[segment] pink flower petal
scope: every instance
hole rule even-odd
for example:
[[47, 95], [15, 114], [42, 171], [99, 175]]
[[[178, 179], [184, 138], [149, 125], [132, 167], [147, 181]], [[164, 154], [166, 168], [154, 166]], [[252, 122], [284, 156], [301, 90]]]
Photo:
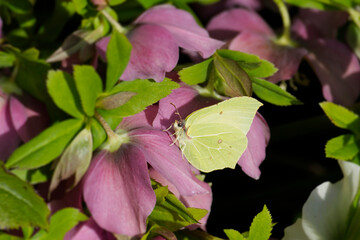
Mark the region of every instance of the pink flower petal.
[[249, 176], [255, 179], [259, 179], [261, 173], [259, 167], [262, 162], [266, 156], [266, 148], [268, 144], [270, 137], [270, 130], [264, 118], [257, 112], [254, 119], [249, 131], [247, 135], [248, 141], [248, 147], [240, 158], [238, 162], [244, 172]]
[[155, 206], [156, 198], [151, 186], [144, 153], [138, 147], [131, 145], [124, 145], [117, 152], [111, 153], [105, 151], [99, 152], [93, 160], [85, 178], [84, 185], [84, 199], [94, 219], [100, 227], [114, 233], [129, 236], [134, 236], [146, 232], [146, 219]]
[[5, 161], [7, 160], [12, 153], [17, 147], [20, 144], [21, 140], [14, 127], [13, 124], [11, 117], [10, 110], [10, 102], [9, 99], [11, 98], [4, 94], [3, 95], [0, 89], [0, 145], [0, 160]]
[[335, 38], [337, 33], [338, 28], [345, 24], [349, 17], [347, 13], [342, 11], [324, 11], [313, 9], [300, 9], [297, 17], [293, 20], [292, 29], [295, 34], [300, 37], [304, 39], [325, 38]]
[[90, 218], [90, 219], [84, 222], [79, 223], [77, 226], [72, 229], [65, 235], [64, 240], [114, 240], [116, 239], [112, 234], [100, 228], [92, 218]]
[[279, 70], [273, 76], [269, 78], [269, 81], [276, 83], [282, 80], [287, 80], [291, 78], [297, 71], [300, 63], [302, 59], [307, 52], [304, 48], [296, 48], [285, 46], [278, 45], [274, 43], [271, 39], [264, 35], [255, 33], [248, 31], [243, 31], [232, 40], [229, 46], [229, 49], [248, 53], [257, 55], [261, 58], [269, 61], [273, 63]]
[[345, 45], [336, 40], [328, 39], [318, 39], [315, 40], [304, 42], [304, 45], [311, 53], [306, 56], [306, 58], [318, 77], [322, 85], [323, 96], [327, 101], [331, 101], [341, 105], [348, 106], [352, 105], [360, 94], [360, 65], [355, 54], [348, 49]]
[[152, 78], [158, 82], [163, 80], [165, 76], [165, 73], [171, 71], [176, 66], [179, 56], [178, 46], [172, 35], [167, 30], [162, 27], [150, 24], [139, 26], [132, 31], [128, 37], [133, 47], [132, 50], [130, 60], [125, 70], [120, 79], [127, 81], [137, 79], [143, 79]]
[[158, 25], [163, 27], [170, 32], [180, 47], [193, 51], [198, 51], [202, 57], [207, 58], [213, 54], [215, 50], [221, 47], [224, 43], [220, 41], [210, 38], [208, 32], [204, 29], [199, 26], [196, 22], [192, 15], [186, 11], [178, 9], [170, 5], [159, 5], [148, 10], [141, 15], [136, 19], [135, 23], [140, 24], [144, 24], [149, 23]]
[[158, 110], [158, 106], [156, 105], [151, 105], [141, 112], [132, 116], [126, 117], [122, 120], [118, 128], [129, 130], [141, 127], [151, 127], [154, 119], [156, 117]]
[[175, 120], [179, 120], [179, 116], [176, 114], [176, 110], [172, 104], [174, 104], [179, 112], [181, 116], [184, 120], [188, 115], [194, 111], [207, 106], [214, 104], [218, 102], [218, 100], [212, 98], [208, 98], [200, 96], [196, 90], [188, 86], [182, 86], [181, 88], [175, 89], [168, 97], [164, 98], [159, 101], [159, 107], [158, 114], [155, 118], [153, 124], [154, 127], [163, 130], [169, 128], [171, 124], [173, 124]]
[[96, 51], [102, 59], [104, 61], [106, 61], [106, 51], [108, 43], [109, 43], [110, 37], [105, 37], [101, 38], [98, 42], [97, 40], [95, 47], [96, 45]]
[[[267, 23], [255, 12], [249, 10], [241, 9], [234, 9], [225, 11], [216, 16], [208, 23], [207, 28], [213, 37], [213, 32], [217, 36], [216, 32], [220, 33], [224, 31], [231, 31], [235, 33], [244, 31], [248, 31], [265, 35], [265, 36], [269, 36], [273, 37], [274, 33]], [[224, 39], [223, 37], [219, 39]]]
[[20, 97], [10, 97], [10, 112], [12, 120], [14, 127], [19, 135], [23, 142], [27, 142], [28, 141], [37, 135], [49, 125], [49, 121], [46, 109], [44, 105], [35, 99], [27, 95], [24, 95]]
[[166, 132], [150, 129], [134, 129], [129, 135], [133, 143], [142, 147], [147, 161], [151, 166], [173, 184], [175, 185], [181, 195], [190, 195], [208, 192], [198, 182], [196, 178], [191, 171], [189, 163], [183, 158], [180, 150], [176, 145], [172, 144], [172, 140]]

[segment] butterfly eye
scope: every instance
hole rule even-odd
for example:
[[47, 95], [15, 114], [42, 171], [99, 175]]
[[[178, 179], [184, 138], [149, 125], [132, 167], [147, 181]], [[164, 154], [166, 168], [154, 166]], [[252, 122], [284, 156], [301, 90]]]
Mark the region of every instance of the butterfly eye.
[[181, 122], [177, 122], [177, 127], [182, 128], [183, 127], [183, 123]]

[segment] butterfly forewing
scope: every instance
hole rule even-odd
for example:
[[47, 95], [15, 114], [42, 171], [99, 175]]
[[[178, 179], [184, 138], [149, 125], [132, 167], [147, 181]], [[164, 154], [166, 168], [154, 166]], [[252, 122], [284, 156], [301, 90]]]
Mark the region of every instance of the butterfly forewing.
[[207, 124], [194, 124], [189, 127], [187, 134], [190, 137], [184, 142], [186, 143], [182, 150], [188, 161], [195, 167], [203, 172], [207, 172], [228, 167], [231, 168], [235, 168], [237, 162], [247, 146], [247, 139], [244, 133], [240, 130], [230, 125], [224, 124], [211, 123]]
[[186, 120], [186, 129], [190, 128], [194, 124], [210, 124], [208, 123], [225, 124], [230, 125], [239, 129], [246, 135], [250, 127], [254, 117], [258, 109], [262, 104], [254, 98], [248, 97], [236, 97], [224, 101], [212, 106], [205, 108], [201, 109], [190, 114]]

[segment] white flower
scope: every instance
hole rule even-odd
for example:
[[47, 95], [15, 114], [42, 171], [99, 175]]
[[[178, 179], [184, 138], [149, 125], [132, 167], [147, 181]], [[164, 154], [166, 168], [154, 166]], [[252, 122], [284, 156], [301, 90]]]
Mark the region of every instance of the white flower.
[[354, 209], [354, 200], [359, 190], [360, 170], [360, 166], [350, 162], [342, 161], [338, 161], [342, 169], [344, 177], [339, 181], [333, 184], [329, 182], [323, 183], [313, 190], [303, 207], [302, 212], [302, 218], [300, 218], [292, 225], [286, 228], [283, 240], [341, 240], [360, 239], [360, 214], [359, 199]]

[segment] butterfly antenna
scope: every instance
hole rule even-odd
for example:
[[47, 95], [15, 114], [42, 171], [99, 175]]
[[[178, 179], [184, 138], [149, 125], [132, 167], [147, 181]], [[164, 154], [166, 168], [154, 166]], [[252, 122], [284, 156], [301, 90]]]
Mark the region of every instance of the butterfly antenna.
[[175, 104], [171, 103], [170, 104], [174, 106], [175, 110], [175, 114], [178, 115], [180, 120], [182, 121], [182, 118]]

